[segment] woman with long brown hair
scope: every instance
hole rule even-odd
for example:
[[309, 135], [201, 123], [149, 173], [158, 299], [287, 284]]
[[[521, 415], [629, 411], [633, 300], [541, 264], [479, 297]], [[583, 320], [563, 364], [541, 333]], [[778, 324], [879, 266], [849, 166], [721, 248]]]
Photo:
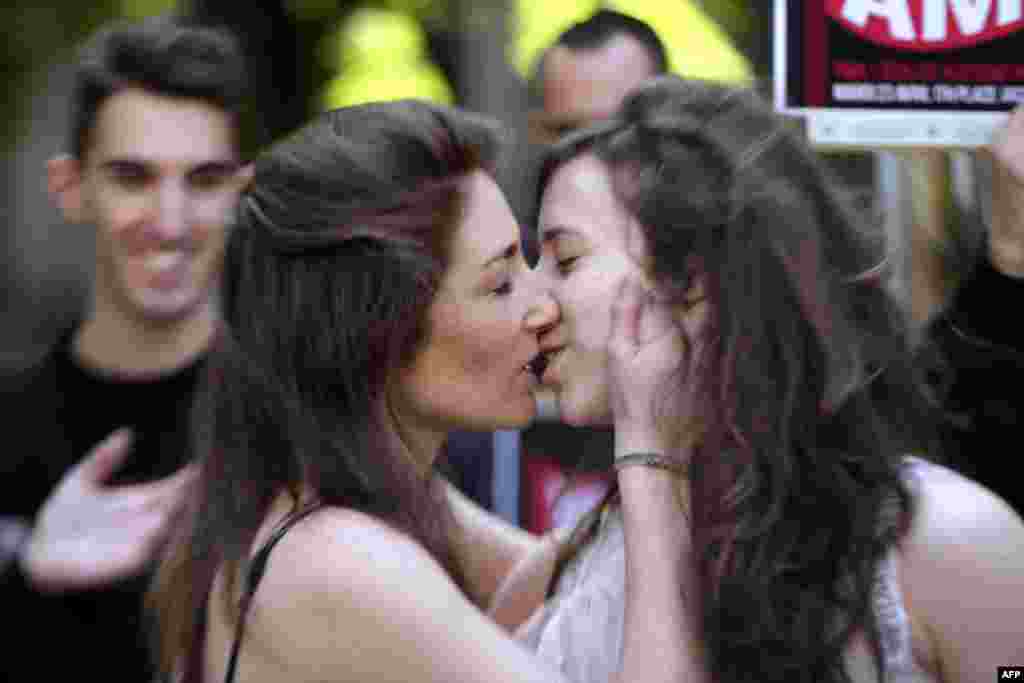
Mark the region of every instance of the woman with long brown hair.
[[[688, 522], [670, 530], [690, 540], [679, 587], [690, 616], [672, 647], [701, 654], [704, 675], [717, 681], [982, 681], [993, 677], [997, 666], [1024, 660], [1024, 524], [1003, 501], [979, 485], [927, 460], [935, 434], [934, 408], [907, 340], [903, 313], [884, 289], [884, 247], [799, 136], [752, 91], [664, 76], [648, 82], [629, 97], [615, 118], [565, 138], [549, 152], [539, 179], [540, 270], [547, 275], [561, 317], [540, 334], [547, 365], [541, 381], [555, 391], [563, 421], [579, 425], [611, 424], [621, 397], [651, 391], [650, 378], [622, 377], [605, 341], [614, 318], [611, 306], [623, 277], [643, 283], [645, 309], [661, 309], [661, 325], [636, 325], [655, 347], [677, 348], [679, 363], [664, 367], [653, 407], [664, 465], [690, 471], [679, 492], [689, 511]], [[596, 514], [582, 523], [555, 570], [523, 571], [525, 594], [550, 586], [551, 600], [520, 630], [520, 636], [577, 682], [606, 682], [632, 637], [628, 604], [629, 553], [642, 534], [623, 532], [619, 485]], [[619, 392], [610, 393], [608, 377], [618, 378]], [[652, 539], [667, 532], [651, 524]]]

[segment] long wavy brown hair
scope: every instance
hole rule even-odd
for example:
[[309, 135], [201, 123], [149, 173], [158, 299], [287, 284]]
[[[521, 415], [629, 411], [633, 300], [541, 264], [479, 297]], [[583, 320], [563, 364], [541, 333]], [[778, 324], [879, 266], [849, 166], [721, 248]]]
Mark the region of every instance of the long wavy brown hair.
[[[908, 531], [915, 505], [900, 468], [905, 454], [934, 452], [935, 408], [908, 344], [906, 317], [883, 287], [884, 241], [798, 134], [751, 90], [663, 75], [647, 83], [627, 99], [616, 118], [566, 138], [549, 151], [539, 176], [538, 197], [559, 167], [582, 154], [593, 154], [611, 169], [616, 194], [644, 230], [654, 283], [670, 303], [685, 306], [695, 277], [702, 277], [710, 317], [699, 338], [687, 340], [702, 347], [699, 362], [684, 362], [671, 387], [696, 386], [703, 435], [692, 461], [692, 533], [696, 544], [699, 591], [686, 599], [701, 603], [707, 669], [720, 682], [764, 680], [823, 683], [849, 681], [843, 655], [856, 632], [865, 632], [874, 649], [880, 677], [884, 672], [878, 621], [871, 606], [880, 560]], [[597, 513], [582, 521], [559, 566], [563, 566], [596, 531]]]
[[496, 128], [491, 122], [457, 110], [415, 101], [367, 104], [325, 113], [257, 158], [253, 182], [243, 196], [227, 246], [222, 284], [224, 329], [208, 361], [207, 381], [195, 409], [195, 446], [201, 473], [184, 518], [166, 553], [149, 594], [160, 671], [184, 683], [202, 682], [202, 659], [211, 586], [218, 571], [228, 579], [224, 608], [232, 621], [239, 619], [233, 583], [276, 496], [312, 489], [319, 503], [362, 510], [390, 523], [422, 543], [462, 586], [462, 577], [451, 546], [449, 513], [438, 478], [425, 479], [414, 465], [387, 414], [385, 388], [394, 371], [407, 364], [428, 334], [428, 311], [448, 263], [451, 237], [463, 202], [463, 178], [477, 169], [489, 170], [497, 154]]

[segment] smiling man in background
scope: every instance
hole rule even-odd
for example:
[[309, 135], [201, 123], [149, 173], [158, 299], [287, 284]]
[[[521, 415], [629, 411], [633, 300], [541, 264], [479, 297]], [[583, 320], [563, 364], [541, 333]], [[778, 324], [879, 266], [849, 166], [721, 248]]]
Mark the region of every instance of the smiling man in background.
[[[19, 616], [0, 656], [0, 680], [69, 680], [94, 676], [109, 681], [146, 681], [152, 678], [141, 605], [151, 562], [174, 521], [189, 479], [189, 413], [204, 361], [219, 327], [216, 287], [228, 225], [249, 172], [240, 159], [239, 133], [245, 86], [243, 56], [231, 36], [172, 16], [110, 26], [91, 38], [77, 65], [69, 152], [48, 162], [48, 188], [72, 230], [85, 225], [95, 230], [95, 270], [87, 309], [40, 361], [0, 382], [9, 445], [0, 465], [5, 490], [0, 498], [0, 600], [8, 617]], [[29, 654], [51, 650], [47, 658]]]

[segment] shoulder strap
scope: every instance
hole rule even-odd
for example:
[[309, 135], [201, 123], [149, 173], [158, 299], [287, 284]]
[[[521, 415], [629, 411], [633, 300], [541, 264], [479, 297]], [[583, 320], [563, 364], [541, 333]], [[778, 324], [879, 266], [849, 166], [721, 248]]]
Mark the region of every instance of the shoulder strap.
[[257, 552], [249, 563], [245, 578], [244, 591], [240, 601], [240, 610], [234, 638], [225, 675], [225, 683], [233, 683], [239, 654], [250, 604], [252, 599], [265, 571], [271, 550], [293, 526], [313, 512], [323, 507], [323, 502], [316, 502], [305, 507], [294, 511], [282, 519], [275, 530], [267, 541]]

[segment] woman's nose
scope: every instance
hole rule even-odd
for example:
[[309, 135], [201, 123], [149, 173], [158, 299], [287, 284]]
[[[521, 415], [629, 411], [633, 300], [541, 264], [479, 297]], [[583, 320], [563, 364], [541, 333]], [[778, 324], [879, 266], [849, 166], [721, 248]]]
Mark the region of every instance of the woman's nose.
[[557, 302], [547, 287], [541, 286], [537, 288], [535, 297], [524, 319], [524, 325], [529, 330], [539, 333], [557, 323], [560, 317], [560, 310]]

